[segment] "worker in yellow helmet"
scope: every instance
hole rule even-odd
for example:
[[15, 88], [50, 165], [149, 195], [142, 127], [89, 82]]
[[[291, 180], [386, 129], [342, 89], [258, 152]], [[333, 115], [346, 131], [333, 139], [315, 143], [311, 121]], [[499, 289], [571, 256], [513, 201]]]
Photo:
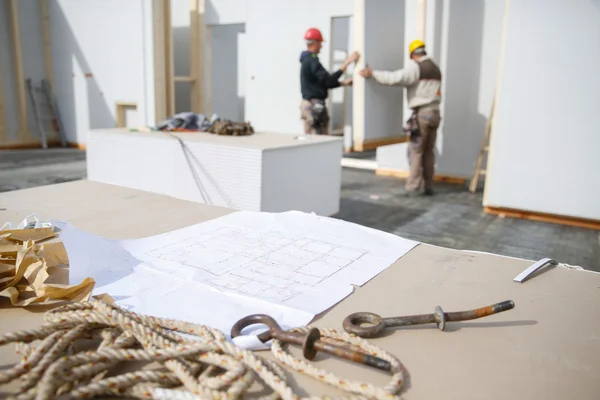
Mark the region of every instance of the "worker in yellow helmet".
[[435, 158], [434, 151], [437, 133], [441, 118], [439, 108], [441, 100], [441, 71], [434, 61], [426, 54], [424, 41], [416, 40], [409, 45], [410, 59], [405, 68], [394, 71], [388, 71], [372, 70], [368, 65], [359, 72], [363, 78], [373, 78], [376, 82], [387, 85], [398, 85], [406, 87], [408, 103], [413, 112], [405, 127], [406, 132], [409, 136], [408, 150], [409, 154], [410, 172], [405, 187], [408, 196], [418, 195], [424, 185], [424, 195], [433, 195], [433, 182]]

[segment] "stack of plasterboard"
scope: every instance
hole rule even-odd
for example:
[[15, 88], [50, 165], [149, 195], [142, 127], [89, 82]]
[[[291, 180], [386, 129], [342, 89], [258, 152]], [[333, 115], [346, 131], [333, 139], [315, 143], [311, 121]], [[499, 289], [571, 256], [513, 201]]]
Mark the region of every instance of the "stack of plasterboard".
[[219, 136], [206, 133], [179, 133], [174, 135], [162, 132], [130, 132], [125, 129], [90, 130], [87, 145], [87, 169], [88, 179], [172, 196], [177, 198], [244, 210], [275, 212], [293, 210], [316, 213], [320, 215], [333, 215], [339, 211], [341, 176], [342, 139], [323, 136], [301, 136], [267, 133], [256, 133], [250, 136]]

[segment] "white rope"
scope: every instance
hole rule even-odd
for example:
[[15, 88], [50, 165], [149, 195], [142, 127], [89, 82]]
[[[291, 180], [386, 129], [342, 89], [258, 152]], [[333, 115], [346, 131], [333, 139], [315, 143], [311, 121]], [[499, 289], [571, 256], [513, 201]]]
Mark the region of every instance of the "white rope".
[[[240, 399], [258, 378], [273, 391], [265, 399], [300, 400], [286, 381], [283, 369], [274, 362], [263, 359], [256, 354], [238, 347], [228, 341], [222, 332], [205, 326], [179, 321], [139, 315], [95, 299], [89, 302], [70, 304], [45, 313], [46, 323], [37, 329], [10, 333], [0, 336], [0, 346], [16, 342], [21, 361], [8, 370], [0, 371], [0, 385], [20, 379], [20, 390], [11, 399], [51, 400], [65, 394], [71, 398], [86, 398], [104, 396], [168, 399]], [[273, 340], [272, 350], [276, 358], [286, 366], [340, 389], [356, 399], [397, 399], [403, 383], [403, 368], [399, 361], [392, 355], [355, 336], [321, 328], [321, 336], [349, 343], [367, 353], [387, 360], [392, 366], [392, 378], [387, 386], [380, 388], [367, 383], [344, 380], [318, 368], [312, 363], [297, 359], [284, 351], [282, 342]], [[130, 372], [115, 373], [116, 366], [125, 362], [160, 363], [160, 369], [129, 368]], [[97, 348], [84, 350], [78, 349], [83, 339], [96, 339]], [[190, 339], [174, 332], [181, 332], [195, 337]], [[294, 331], [306, 333], [308, 328], [299, 328]]]

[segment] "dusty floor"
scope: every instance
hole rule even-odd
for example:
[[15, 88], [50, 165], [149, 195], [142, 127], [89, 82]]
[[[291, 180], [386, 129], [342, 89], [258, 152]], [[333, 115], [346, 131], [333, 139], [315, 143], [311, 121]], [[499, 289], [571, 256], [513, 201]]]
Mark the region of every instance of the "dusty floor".
[[[343, 168], [341, 210], [337, 217], [346, 220], [431, 244], [452, 248], [475, 250], [535, 260], [545, 257], [550, 257], [562, 262], [593, 270], [600, 271], [600, 232], [591, 230], [521, 220], [500, 218], [484, 214], [481, 205], [481, 193], [471, 194], [462, 186], [438, 184], [436, 197], [403, 198], [403, 181], [395, 178], [379, 177], [371, 171]], [[85, 152], [71, 149], [51, 149], [47, 150], [0, 151], [0, 192], [85, 178]], [[373, 155], [365, 154], [356, 158], [370, 159]]]

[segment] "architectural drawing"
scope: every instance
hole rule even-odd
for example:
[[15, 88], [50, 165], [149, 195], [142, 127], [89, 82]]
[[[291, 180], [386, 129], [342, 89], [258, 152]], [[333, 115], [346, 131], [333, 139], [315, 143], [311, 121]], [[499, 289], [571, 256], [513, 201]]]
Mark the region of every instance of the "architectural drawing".
[[300, 238], [287, 237], [281, 233], [271, 232], [266, 233], [241, 228], [222, 227], [213, 231], [190, 237], [176, 243], [150, 251], [146, 255], [153, 258], [173, 262], [209, 273], [210, 277], [203, 282], [220, 290], [233, 292], [283, 304], [301, 294], [314, 291], [337, 273], [369, 253], [369, 251], [304, 237]]

